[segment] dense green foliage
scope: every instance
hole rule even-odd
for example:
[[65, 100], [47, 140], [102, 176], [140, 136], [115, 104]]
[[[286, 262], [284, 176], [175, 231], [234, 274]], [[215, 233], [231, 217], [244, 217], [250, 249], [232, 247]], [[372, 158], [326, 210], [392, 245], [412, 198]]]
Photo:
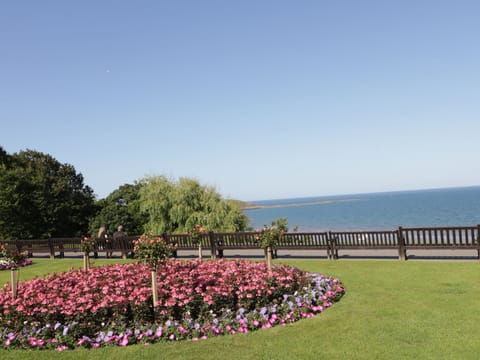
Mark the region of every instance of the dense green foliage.
[[99, 228], [105, 225], [107, 233], [111, 236], [117, 229], [118, 225], [123, 225], [126, 232], [132, 235], [138, 235], [144, 233], [144, 226], [147, 221], [148, 216], [140, 211], [139, 191], [142, 185], [140, 182], [133, 185], [127, 184], [121, 186], [110, 194], [104, 199], [97, 201], [96, 205], [98, 209], [98, 213], [90, 220], [90, 235], [96, 236]]
[[23, 151], [9, 155], [0, 146], [0, 239], [63, 237], [79, 236], [87, 232], [88, 226], [88, 220], [94, 211], [94, 197], [92, 189], [84, 184], [83, 177], [71, 164], [62, 164], [50, 155], [31, 150]]
[[87, 235], [96, 236], [100, 227], [104, 226], [108, 235], [112, 235], [119, 225], [123, 225], [126, 232], [131, 235], [138, 235], [148, 232], [159, 234], [168, 233], [188, 233], [196, 224], [200, 224], [208, 231], [244, 231], [248, 224], [248, 219], [242, 211], [238, 201], [225, 199], [212, 187], [202, 185], [195, 179], [185, 178], [170, 180], [163, 176], [149, 177], [133, 184], [124, 184], [103, 199], [95, 201], [93, 191], [89, 186], [84, 185], [82, 175], [76, 172], [72, 165], [60, 163], [50, 155], [31, 150], [23, 151], [10, 155], [0, 145], [0, 239], [23, 239], [57, 237], [69, 237]]
[[145, 230], [158, 234], [167, 233], [188, 233], [196, 224], [200, 224], [208, 231], [241, 231], [245, 229], [248, 223], [248, 219], [239, 207], [237, 202], [230, 200], [224, 200], [214, 188], [201, 185], [197, 180], [188, 178], [181, 178], [177, 181], [171, 180], [163, 176], [157, 176], [144, 179], [145, 184], [140, 190], [140, 207], [142, 211], [148, 214], [149, 218]]

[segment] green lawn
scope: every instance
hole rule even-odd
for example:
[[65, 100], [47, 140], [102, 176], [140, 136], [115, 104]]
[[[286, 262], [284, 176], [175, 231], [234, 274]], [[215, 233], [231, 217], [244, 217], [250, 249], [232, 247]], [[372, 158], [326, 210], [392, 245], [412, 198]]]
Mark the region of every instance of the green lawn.
[[[70, 351], [59, 353], [48, 351], [35, 351], [35, 359], [159, 359], [322, 359], [477, 359], [480, 355], [480, 341], [478, 333], [480, 325], [480, 262], [439, 261], [423, 262], [329, 260], [290, 260], [285, 262], [313, 272], [325, 273], [341, 278], [346, 288], [346, 294], [342, 300], [318, 316], [283, 327], [195, 342], [166, 343], [147, 346], [116, 347], [93, 350]], [[81, 267], [81, 259], [69, 260], [35, 260], [35, 264], [21, 270], [21, 278], [25, 279], [50, 272], [61, 271], [70, 267]], [[0, 351], [0, 359], [24, 359], [25, 351]], [[0, 272], [0, 284], [8, 280], [10, 272]], [[99, 260], [96, 264], [105, 264], [107, 260]]]

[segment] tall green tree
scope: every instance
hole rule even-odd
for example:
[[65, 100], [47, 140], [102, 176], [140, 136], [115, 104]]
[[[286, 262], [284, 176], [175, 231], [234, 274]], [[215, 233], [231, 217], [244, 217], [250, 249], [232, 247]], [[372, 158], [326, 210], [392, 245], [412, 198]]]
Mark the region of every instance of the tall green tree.
[[248, 219], [239, 207], [237, 202], [223, 199], [213, 187], [202, 185], [195, 179], [187, 178], [181, 178], [176, 181], [161, 175], [144, 179], [145, 184], [140, 190], [140, 206], [142, 211], [149, 215], [145, 230], [158, 234], [167, 233], [186, 233], [192, 230], [196, 224], [200, 224], [209, 231], [244, 231], [248, 223]]
[[104, 199], [99, 200], [97, 203], [98, 212], [92, 219], [90, 223], [90, 234], [96, 236], [99, 228], [105, 226], [108, 234], [111, 235], [117, 230], [118, 225], [123, 225], [126, 232], [131, 235], [139, 235], [144, 233], [144, 227], [148, 219], [147, 215], [142, 213], [140, 209], [139, 191], [143, 184], [139, 182], [134, 184], [124, 184], [110, 194]]
[[62, 164], [50, 155], [32, 150], [23, 151], [9, 155], [2, 148], [0, 152], [0, 237], [5, 239], [30, 238], [62, 237], [79, 236], [87, 232], [89, 219], [94, 210], [94, 199], [93, 190], [84, 184], [84, 180], [82, 174], [76, 172], [74, 167], [69, 164]]

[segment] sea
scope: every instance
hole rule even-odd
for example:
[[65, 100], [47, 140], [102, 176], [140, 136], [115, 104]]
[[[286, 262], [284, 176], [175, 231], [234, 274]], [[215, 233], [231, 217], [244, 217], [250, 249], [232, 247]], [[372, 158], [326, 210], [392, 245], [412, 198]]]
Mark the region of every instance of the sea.
[[475, 226], [480, 223], [480, 186], [469, 187], [373, 193], [285, 199], [257, 201], [253, 202], [258, 208], [244, 210], [246, 215], [250, 218], [250, 226], [255, 229], [261, 229], [265, 224], [270, 225], [273, 220], [280, 218], [287, 218], [290, 232], [296, 227], [299, 232], [322, 231], [388, 230], [396, 230], [399, 226], [408, 227]]

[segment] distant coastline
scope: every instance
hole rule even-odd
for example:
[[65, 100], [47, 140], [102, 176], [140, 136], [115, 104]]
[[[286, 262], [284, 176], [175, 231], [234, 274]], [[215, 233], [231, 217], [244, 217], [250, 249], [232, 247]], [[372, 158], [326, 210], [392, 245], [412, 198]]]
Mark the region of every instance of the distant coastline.
[[328, 200], [324, 200], [309, 202], [287, 203], [274, 204], [268, 205], [261, 205], [253, 203], [245, 203], [247, 202], [242, 203], [242, 210], [268, 209], [277, 208], [292, 207], [309, 206], [329, 204], [336, 203], [341, 203], [357, 201], [363, 200], [365, 199], [357, 199], [346, 199]]
[[366, 230], [378, 230], [393, 229], [399, 226], [408, 227], [429, 227], [471, 225], [480, 224], [480, 187], [466, 187], [462, 188], [434, 189], [378, 193], [342, 195], [338, 197], [326, 197], [298, 198], [244, 202], [244, 213], [249, 217], [251, 228], [259, 228], [275, 219], [282, 217], [287, 218], [290, 226], [298, 226], [299, 231], [308, 232], [329, 230], [333, 231]]

